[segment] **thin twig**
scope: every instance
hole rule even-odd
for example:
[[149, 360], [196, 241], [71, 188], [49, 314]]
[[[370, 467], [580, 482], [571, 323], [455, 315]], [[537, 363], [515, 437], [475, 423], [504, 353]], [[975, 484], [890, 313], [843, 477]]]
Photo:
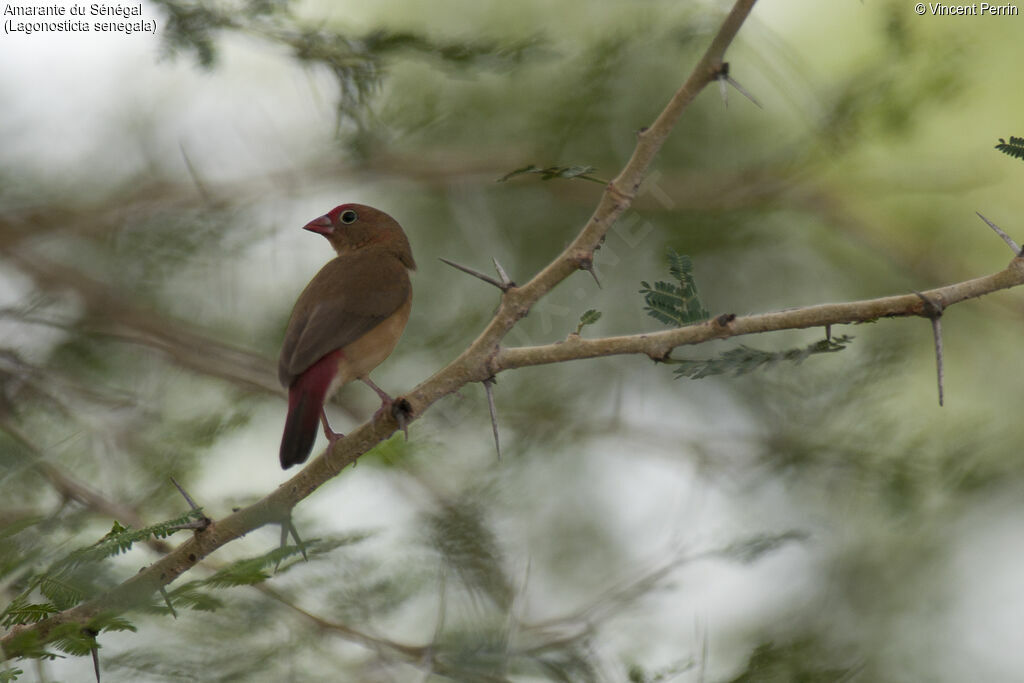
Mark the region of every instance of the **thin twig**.
[[170, 599], [165, 587], [161, 587], [159, 591], [167, 606], [173, 618], [177, 618], [177, 613]]
[[[201, 531], [206, 529], [214, 522], [204, 514], [200, 519], [189, 522], [173, 527], [179, 529], [192, 529], [197, 531]], [[176, 480], [173, 476], [169, 476], [170, 480], [175, 487], [185, 499], [192, 510], [197, 512], [201, 509], [187, 492]]]
[[491, 257], [501, 282], [503, 291], [505, 291], [509, 288], [516, 286], [514, 281], [511, 280], [504, 269], [495, 257]]
[[[290, 515], [285, 520], [281, 522], [281, 532], [280, 547], [285, 548], [288, 536], [291, 535], [304, 560], [308, 562], [308, 557], [305, 549], [305, 545], [299, 535]], [[275, 567], [275, 573], [280, 565], [280, 559]]]
[[493, 393], [493, 386], [496, 382], [495, 377], [490, 377], [482, 382], [486, 392], [491, 421], [492, 423], [492, 428], [497, 455], [497, 459], [501, 461], [501, 455], [498, 424], [497, 419], [496, 410]]
[[295, 612], [321, 628], [338, 633], [351, 642], [357, 643], [372, 650], [381, 651], [389, 651], [399, 654], [413, 662], [421, 661], [426, 650], [422, 647], [403, 644], [369, 635], [341, 623], [331, 621], [316, 615], [300, 607], [269, 586], [266, 581], [258, 585], [261, 592]]
[[976, 211], [976, 213], [992, 230], [996, 232], [1013, 251], [1016, 257], [1024, 255], [1020, 246], [1006, 233], [995, 224], [983, 215]]
[[937, 366], [938, 402], [941, 408], [944, 404], [944, 362], [942, 334], [940, 317], [936, 317], [931, 319], [932, 324]]
[[480, 272], [457, 263], [442, 257], [439, 257], [440, 260], [450, 266], [484, 281], [506, 292], [510, 287], [491, 277]]
[[913, 292], [924, 302], [924, 315], [930, 319], [932, 325], [937, 367], [938, 397], [939, 406], [942, 407], [944, 403], [944, 360], [941, 324], [941, 319], [943, 312], [943, 306], [929, 297], [917, 291]]
[[727, 76], [725, 80], [758, 107], [763, 109], [763, 107], [759, 101], [733, 78]]
[[170, 476], [170, 480], [175, 487], [179, 492], [185, 499], [192, 510], [198, 510], [199, 507], [194, 500], [176, 480], [173, 476]]
[[179, 143], [179, 148], [187, 170], [201, 198], [207, 203], [211, 203], [211, 194], [207, 189], [205, 184], [200, 177], [198, 172], [186, 151], [183, 143]]
[[[267, 581], [253, 586], [269, 597], [278, 602], [323, 630], [333, 633], [350, 642], [358, 644], [380, 654], [393, 655], [432, 675], [454, 680], [507, 681], [504, 677], [481, 676], [477, 670], [471, 675], [456, 664], [448, 662], [436, 656], [434, 644], [424, 646], [410, 645], [370, 635], [339, 622], [329, 620], [304, 609], [272, 588]], [[436, 636], [432, 643], [438, 642]]]
[[727, 83], [735, 88], [755, 105], [762, 109], [764, 108], [759, 101], [749, 92], [734, 79], [729, 74], [729, 62], [723, 62], [716, 78], [719, 80], [721, 93], [725, 106], [728, 107], [727, 89], [724, 85]]
[[96, 681], [96, 683], [100, 683], [101, 677], [100, 667], [98, 653], [98, 644], [96, 640], [97, 632], [88, 628], [84, 630], [87, 635], [90, 636], [92, 642], [90, 649]]

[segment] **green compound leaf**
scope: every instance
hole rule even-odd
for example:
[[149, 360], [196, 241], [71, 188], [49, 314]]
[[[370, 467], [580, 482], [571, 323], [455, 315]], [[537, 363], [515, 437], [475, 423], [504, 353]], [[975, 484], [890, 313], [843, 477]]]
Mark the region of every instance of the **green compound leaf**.
[[1020, 159], [1024, 159], [1024, 137], [1017, 137], [1011, 136], [1008, 144], [1003, 138], [999, 138], [999, 143], [994, 148], [1012, 157]]
[[709, 314], [700, 301], [692, 272], [693, 267], [692, 258], [669, 249], [667, 255], [670, 274], [676, 282], [659, 281], [654, 283], [653, 287], [645, 281], [641, 281], [642, 289], [638, 291], [644, 295], [646, 305], [644, 309], [652, 317], [666, 325], [679, 327], [709, 319]]

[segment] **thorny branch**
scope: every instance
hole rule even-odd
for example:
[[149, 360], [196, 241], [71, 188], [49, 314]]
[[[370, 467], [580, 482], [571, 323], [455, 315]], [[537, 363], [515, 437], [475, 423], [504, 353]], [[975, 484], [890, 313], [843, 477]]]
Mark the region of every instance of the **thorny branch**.
[[[573, 337], [561, 343], [525, 348], [502, 348], [501, 341], [545, 294], [578, 270], [586, 270], [608, 230], [630, 206], [649, 167], [689, 103], [722, 73], [724, 54], [750, 12], [756, 0], [737, 0], [703, 57], [651, 126], [639, 131], [633, 155], [616, 178], [609, 182], [592, 216], [564, 251], [525, 285], [504, 287], [498, 311], [480, 335], [459, 357], [405, 395], [415, 420], [433, 404], [470, 382], [482, 382], [507, 369], [615, 354], [638, 353], [657, 359], [665, 358], [676, 346], [746, 334], [865, 321], [884, 317], [926, 315], [922, 299], [913, 294], [856, 302], [821, 305], [764, 314], [738, 317], [727, 315], [699, 325], [648, 334], [590, 340]], [[7, 658], [20, 654], [11, 647], [28, 631], [33, 631], [42, 642], [56, 626], [68, 623], [86, 624], [99, 613], [129, 609], [143, 602], [222, 546], [266, 524], [287, 522], [292, 508], [358, 458], [394, 433], [398, 426], [393, 419], [386, 417], [361, 425], [264, 498], [194, 533], [174, 550], [107, 593], [33, 624], [17, 627], [0, 639]], [[943, 308], [965, 300], [1024, 283], [1024, 259], [1014, 258], [1007, 268], [995, 274], [922, 292]]]
[[776, 312], [737, 317], [721, 316], [700, 324], [651, 333], [593, 339], [571, 335], [563, 342], [539, 346], [500, 349], [491, 362], [492, 372], [534, 365], [539, 365], [611, 355], [644, 354], [655, 360], [665, 360], [671, 351], [678, 346], [699, 344], [716, 339], [790, 329], [799, 329], [871, 321], [886, 317], [923, 316], [929, 318], [933, 315], [922, 296], [944, 309], [956, 303], [1024, 284], [1024, 258], [1013, 259], [1005, 269], [990, 275], [921, 292], [853, 302], [816, 305]]

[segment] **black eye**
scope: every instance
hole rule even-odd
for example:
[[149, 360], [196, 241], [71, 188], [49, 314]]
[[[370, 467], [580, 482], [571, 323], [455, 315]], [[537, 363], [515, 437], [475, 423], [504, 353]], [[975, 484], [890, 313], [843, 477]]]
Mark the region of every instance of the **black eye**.
[[359, 218], [356, 212], [352, 210], [346, 210], [340, 214], [340, 218], [341, 222], [345, 224], [350, 224], [355, 222]]

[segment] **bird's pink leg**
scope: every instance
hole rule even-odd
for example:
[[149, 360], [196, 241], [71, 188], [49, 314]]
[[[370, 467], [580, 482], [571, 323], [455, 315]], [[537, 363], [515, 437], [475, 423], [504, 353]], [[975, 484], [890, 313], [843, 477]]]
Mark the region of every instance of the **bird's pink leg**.
[[[407, 441], [408, 435], [406, 417], [406, 413], [401, 410], [393, 410], [396, 403], [394, 399], [384, 391], [377, 386], [369, 377], [361, 378], [361, 380], [377, 393], [383, 403], [375, 413], [373, 419], [375, 421], [384, 414], [391, 414], [395, 419], [405, 436]], [[403, 403], [405, 399], [400, 399]]]
[[345, 437], [343, 433], [332, 431], [327, 419], [325, 410], [322, 409], [320, 415], [320, 419], [325, 437], [328, 439], [329, 445], [329, 449], [337, 441]]
[[383, 402], [382, 408], [386, 405], [392, 404], [394, 401], [389, 395], [377, 386], [368, 376], [364, 378], [361, 378], [363, 382], [376, 392]]

